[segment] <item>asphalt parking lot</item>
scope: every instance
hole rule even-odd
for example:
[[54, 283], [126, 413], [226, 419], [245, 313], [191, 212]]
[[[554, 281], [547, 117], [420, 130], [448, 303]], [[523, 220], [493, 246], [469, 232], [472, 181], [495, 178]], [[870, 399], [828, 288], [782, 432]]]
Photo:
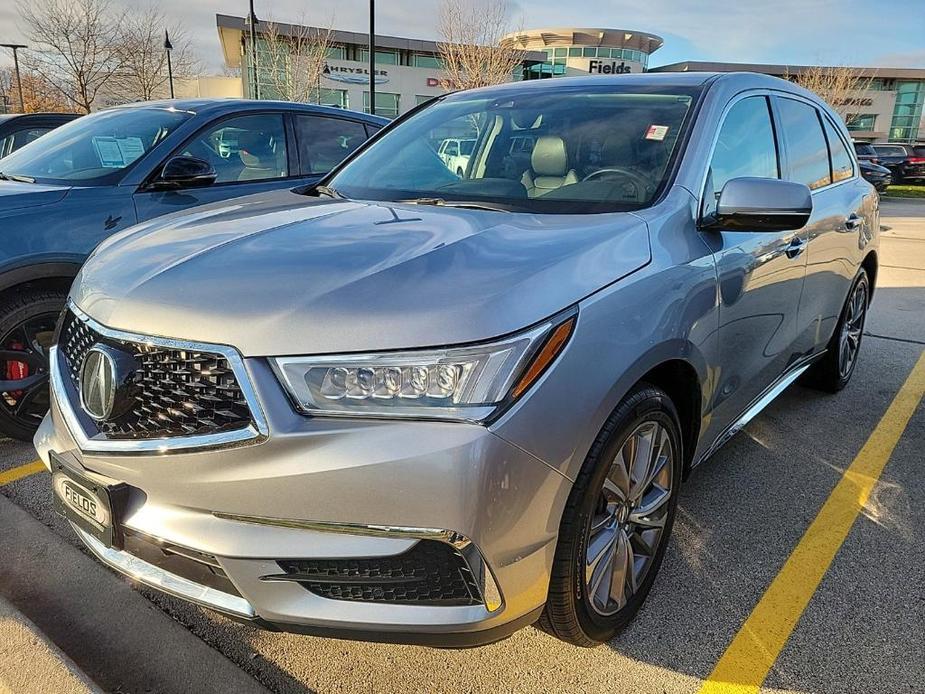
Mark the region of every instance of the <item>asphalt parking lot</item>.
[[[141, 633], [156, 621], [157, 633], [183, 632], [190, 645], [163, 643], [159, 663], [177, 655], [178, 668], [195, 668], [206, 656], [187, 657], [198, 649], [242, 674], [237, 686], [211, 675], [203, 678], [199, 691], [241, 691], [241, 683], [278, 692], [416, 691], [538, 691], [691, 692], [699, 691], [729, 646], [760, 602], [828, 499], [873, 432], [894, 429], [898, 440], [861, 510], [777, 658], [773, 658], [760, 692], [924, 692], [925, 684], [925, 404], [908, 403], [912, 418], [898, 427], [891, 406], [925, 351], [925, 202], [883, 203], [881, 269], [858, 368], [849, 387], [834, 397], [796, 385], [788, 390], [706, 464], [697, 469], [682, 491], [678, 521], [656, 586], [635, 622], [614, 641], [592, 651], [568, 646], [531, 627], [503, 642], [475, 650], [456, 651], [341, 641], [260, 631], [142, 588], [144, 600], [114, 592], [123, 608], [93, 616], [105, 628], [126, 629], [127, 610], [138, 610], [129, 627]], [[146, 680], [149, 665], [132, 649], [118, 655], [121, 672], [112, 672], [113, 655], [79, 637], [83, 625], [69, 623], [52, 601], [35, 598], [62, 590], [69, 575], [34, 575], [23, 559], [0, 570], [0, 591], [37, 624], [48, 625], [56, 644], [108, 691], [171, 691], [181, 679]], [[47, 475], [41, 471], [4, 483], [2, 475], [36, 459], [31, 445], [0, 439], [0, 493], [52, 531], [37, 545], [47, 566], [54, 566], [56, 546], [77, 547], [77, 539], [53, 510]], [[105, 604], [107, 585], [119, 580], [100, 568], [98, 603]], [[0, 498], [0, 519], [21, 518]], [[721, 691], [760, 691], [743, 687]]]

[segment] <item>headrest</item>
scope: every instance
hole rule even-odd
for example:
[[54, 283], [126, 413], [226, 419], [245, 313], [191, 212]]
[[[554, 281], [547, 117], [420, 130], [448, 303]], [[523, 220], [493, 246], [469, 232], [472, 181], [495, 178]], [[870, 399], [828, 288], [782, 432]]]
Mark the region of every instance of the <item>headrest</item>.
[[270, 136], [266, 133], [254, 131], [239, 134], [239, 156], [246, 167], [267, 167], [275, 165], [276, 156], [273, 150]]
[[564, 176], [568, 169], [568, 160], [565, 143], [561, 137], [549, 135], [545, 135], [538, 138], [534, 147], [531, 158], [531, 167], [536, 175], [545, 176]]

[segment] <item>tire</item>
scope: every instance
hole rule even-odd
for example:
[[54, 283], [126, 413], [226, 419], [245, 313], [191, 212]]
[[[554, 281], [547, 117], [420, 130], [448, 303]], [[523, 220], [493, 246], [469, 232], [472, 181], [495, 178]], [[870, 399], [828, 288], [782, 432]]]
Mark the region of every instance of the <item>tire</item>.
[[[861, 269], [853, 282], [840, 315], [839, 320], [827, 346], [826, 354], [808, 370], [806, 384], [826, 392], [835, 393], [843, 389], [849, 382], [857, 364], [870, 297], [870, 288], [868, 276], [865, 270]], [[854, 340], [856, 335], [852, 358], [846, 369], [844, 363], [845, 355], [842, 339]], [[859, 292], [863, 293], [863, 301], [860, 305], [861, 311], [859, 318], [856, 313], [858, 304], [853, 303]], [[846, 326], [849, 322], [852, 327], [847, 331], [851, 335], [846, 339]]]
[[[675, 516], [682, 472], [683, 449], [680, 422], [675, 406], [663, 390], [642, 382], [627, 395], [609, 418], [592, 446], [568, 499], [561, 523], [546, 606], [538, 624], [544, 630], [564, 641], [583, 647], [594, 647], [614, 637], [633, 619], [650, 591], [663, 558]], [[647, 456], [653, 464], [649, 470], [660, 470], [654, 477], [662, 486], [669, 479], [667, 497], [656, 496], [641, 484], [642, 499], [660, 499], [656, 510], [643, 514], [639, 505], [633, 513], [610, 500], [621, 496], [618, 492], [622, 456], [635, 459], [633, 452], [645, 451], [642, 442], [651, 427], [653, 439], [662, 442], [657, 455]], [[599, 572], [608, 570], [608, 557], [618, 558], [627, 545], [633, 550], [625, 556], [648, 558], [643, 564], [644, 572], [637, 578], [633, 561], [627, 561], [635, 570], [622, 574], [612, 567], [609, 580]], [[651, 540], [653, 522], [662, 524], [656, 540], [647, 553], [640, 551], [643, 536], [630, 531], [631, 526]], [[613, 580], [613, 576], [632, 575], [636, 588], [627, 596], [627, 581]], [[620, 600], [613, 600], [609, 586], [620, 583]], [[630, 493], [622, 496], [632, 497], [634, 482], [632, 474], [625, 481]], [[596, 563], [591, 562], [590, 556], [604, 556]], [[645, 506], [654, 506], [655, 502], [646, 501]], [[609, 539], [612, 525], [614, 540]]]
[[0, 393], [0, 434], [30, 442], [48, 406], [48, 349], [51, 345], [55, 322], [65, 303], [67, 294], [66, 290], [36, 288], [17, 292], [0, 303], [0, 380], [10, 384], [23, 384], [21, 388], [9, 387]]

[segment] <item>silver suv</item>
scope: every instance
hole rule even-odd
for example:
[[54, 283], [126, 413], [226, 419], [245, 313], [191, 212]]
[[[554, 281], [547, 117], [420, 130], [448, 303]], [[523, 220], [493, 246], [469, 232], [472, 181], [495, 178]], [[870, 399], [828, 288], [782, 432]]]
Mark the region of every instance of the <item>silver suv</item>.
[[[632, 618], [653, 586], [673, 523], [682, 480], [780, 392], [802, 375], [829, 392], [844, 388], [854, 370], [877, 269], [878, 196], [860, 176], [848, 134], [837, 115], [810, 93], [788, 82], [757, 74], [632, 75], [526, 82], [446, 95], [389, 127], [316, 186], [231, 200], [139, 225], [102, 243], [76, 279], [51, 358], [52, 406], [34, 441], [52, 476], [57, 506], [100, 560], [144, 583], [243, 620], [277, 628], [340, 637], [462, 646], [488, 643], [534, 621], [560, 638], [586, 647], [609, 639]], [[463, 177], [447, 169], [436, 150], [448, 136], [476, 142]], [[515, 142], [533, 142], [527, 162], [511, 162]]]

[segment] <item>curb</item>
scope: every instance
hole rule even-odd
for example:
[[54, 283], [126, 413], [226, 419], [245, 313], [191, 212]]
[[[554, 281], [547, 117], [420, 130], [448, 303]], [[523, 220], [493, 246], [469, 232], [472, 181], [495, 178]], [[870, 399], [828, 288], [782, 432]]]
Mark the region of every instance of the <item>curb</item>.
[[102, 690], [67, 656], [39, 630], [37, 626], [5, 599], [0, 596], [0, 690], [25, 693], [34, 692], [48, 692], [51, 685], [59, 694], [102, 694]]
[[[34, 668], [36, 645], [49, 641], [104, 691], [174, 693], [266, 693], [266, 689], [237, 665], [152, 604], [121, 577], [87, 555], [4, 496], [0, 495], [0, 596], [25, 615], [26, 624], [32, 624], [32, 632], [24, 631], [23, 621], [14, 617], [21, 633], [35, 635], [22, 637], [27, 645], [9, 655], [5, 646], [4, 617], [0, 613], [0, 692], [5, 692], [7, 670], [24, 678]], [[35, 690], [23, 685], [10, 688], [16, 692], [96, 692], [100, 689], [67, 689], [47, 679]], [[216, 629], [241, 628], [217, 618]]]

